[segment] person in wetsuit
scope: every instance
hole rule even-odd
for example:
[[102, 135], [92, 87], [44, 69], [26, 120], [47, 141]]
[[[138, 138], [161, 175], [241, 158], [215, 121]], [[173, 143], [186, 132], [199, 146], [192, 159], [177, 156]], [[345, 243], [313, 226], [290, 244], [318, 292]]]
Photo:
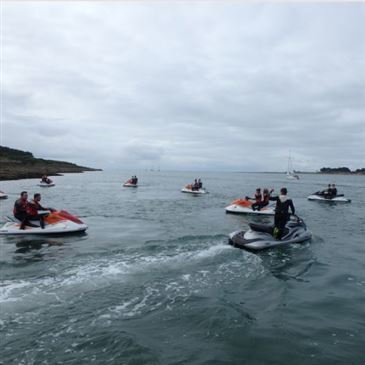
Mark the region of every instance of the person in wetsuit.
[[192, 191], [198, 191], [199, 189], [199, 185], [197, 179], [195, 179], [193, 184], [192, 185]]
[[289, 207], [291, 211], [291, 214], [295, 214], [295, 209], [292, 201], [287, 195], [287, 190], [284, 186], [280, 191], [280, 196], [270, 197], [269, 200], [276, 201], [276, 204], [274, 220], [274, 237], [280, 240], [284, 231], [285, 226], [290, 216], [289, 211]]
[[261, 188], [257, 188], [255, 194], [254, 198], [249, 198], [251, 197], [246, 196], [246, 200], [255, 200], [251, 207], [253, 211], [258, 210], [259, 210], [262, 202]]
[[202, 189], [203, 185], [200, 178], [198, 180], [198, 189]]
[[28, 195], [26, 191], [22, 191], [20, 195], [20, 198], [15, 201], [14, 206], [13, 213], [15, 218], [21, 221], [20, 229], [24, 230], [26, 225], [32, 227], [37, 227], [36, 225], [32, 224], [29, 219], [31, 217], [28, 213], [28, 208], [29, 204], [28, 199]]
[[45, 215], [41, 214], [42, 215], [38, 214], [39, 209], [40, 210], [46, 211], [48, 210], [52, 212], [55, 209], [50, 208], [46, 208], [41, 205], [40, 202], [41, 198], [41, 194], [37, 193], [36, 192], [32, 201], [28, 203], [28, 210], [29, 220], [39, 220], [41, 228], [44, 229], [45, 225], [44, 220]]
[[336, 184], [332, 184], [331, 189], [330, 197], [333, 198], [337, 196], [337, 189], [335, 185]]
[[328, 184], [328, 185], [327, 189], [326, 189], [322, 191], [321, 191], [319, 195], [321, 195], [325, 197], [327, 197], [331, 195], [331, 189], [332, 191], [331, 184]]

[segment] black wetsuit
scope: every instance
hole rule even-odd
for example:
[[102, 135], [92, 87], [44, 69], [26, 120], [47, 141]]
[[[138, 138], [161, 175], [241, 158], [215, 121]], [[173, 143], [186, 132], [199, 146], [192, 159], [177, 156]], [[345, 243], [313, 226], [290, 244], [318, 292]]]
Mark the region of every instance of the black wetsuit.
[[278, 234], [276, 238], [281, 239], [285, 226], [290, 217], [289, 210], [290, 207], [292, 214], [295, 214], [295, 209], [292, 200], [288, 198], [284, 201], [280, 200], [280, 196], [275, 196], [277, 197], [270, 197], [269, 200], [274, 201], [276, 201], [276, 206], [275, 210], [274, 223], [275, 227], [279, 230]]

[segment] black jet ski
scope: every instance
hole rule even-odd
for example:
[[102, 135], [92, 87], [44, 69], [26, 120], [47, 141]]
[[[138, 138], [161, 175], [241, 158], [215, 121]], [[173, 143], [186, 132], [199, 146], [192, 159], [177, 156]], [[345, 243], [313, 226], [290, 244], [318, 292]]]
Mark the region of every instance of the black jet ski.
[[238, 231], [232, 232], [229, 236], [229, 243], [235, 247], [248, 250], [255, 251], [261, 250], [273, 247], [288, 245], [288, 244], [301, 243], [305, 241], [310, 240], [312, 235], [310, 231], [308, 231], [306, 226], [302, 219], [297, 216], [292, 215], [290, 219], [287, 223], [284, 231], [280, 240], [273, 237], [274, 230], [274, 226], [272, 225], [249, 223], [250, 229], [246, 231]]
[[318, 191], [318, 192], [312, 194], [308, 196], [308, 200], [314, 200], [330, 202], [346, 202], [350, 203], [352, 201], [349, 199], [345, 198], [343, 194], [338, 194], [334, 196], [327, 195], [322, 192]]

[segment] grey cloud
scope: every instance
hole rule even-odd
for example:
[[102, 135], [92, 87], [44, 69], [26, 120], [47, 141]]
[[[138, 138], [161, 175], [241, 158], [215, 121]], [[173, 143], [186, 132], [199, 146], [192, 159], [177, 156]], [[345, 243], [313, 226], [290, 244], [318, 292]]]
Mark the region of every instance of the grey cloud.
[[[326, 165], [347, 165], [353, 168], [363, 167], [364, 162], [364, 61], [365, 47], [361, 4], [247, 3], [238, 2], [218, 3], [96, 3], [8, 3], [4, 3], [4, 111], [4, 142], [8, 145], [41, 153], [41, 157], [67, 158], [79, 163], [117, 169], [119, 165], [143, 168], [152, 163], [159, 163], [162, 168], [187, 169], [284, 170], [290, 148], [298, 169], [314, 169]], [[25, 139], [19, 141], [18, 130], [24, 130]]]

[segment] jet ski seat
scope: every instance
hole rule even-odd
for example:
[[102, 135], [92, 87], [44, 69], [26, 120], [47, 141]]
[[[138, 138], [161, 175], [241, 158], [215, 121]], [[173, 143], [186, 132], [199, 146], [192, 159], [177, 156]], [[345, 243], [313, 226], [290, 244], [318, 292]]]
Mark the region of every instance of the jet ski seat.
[[274, 228], [272, 225], [262, 224], [253, 223], [249, 223], [250, 228], [254, 231], [260, 232], [267, 233], [272, 235], [273, 233]]

